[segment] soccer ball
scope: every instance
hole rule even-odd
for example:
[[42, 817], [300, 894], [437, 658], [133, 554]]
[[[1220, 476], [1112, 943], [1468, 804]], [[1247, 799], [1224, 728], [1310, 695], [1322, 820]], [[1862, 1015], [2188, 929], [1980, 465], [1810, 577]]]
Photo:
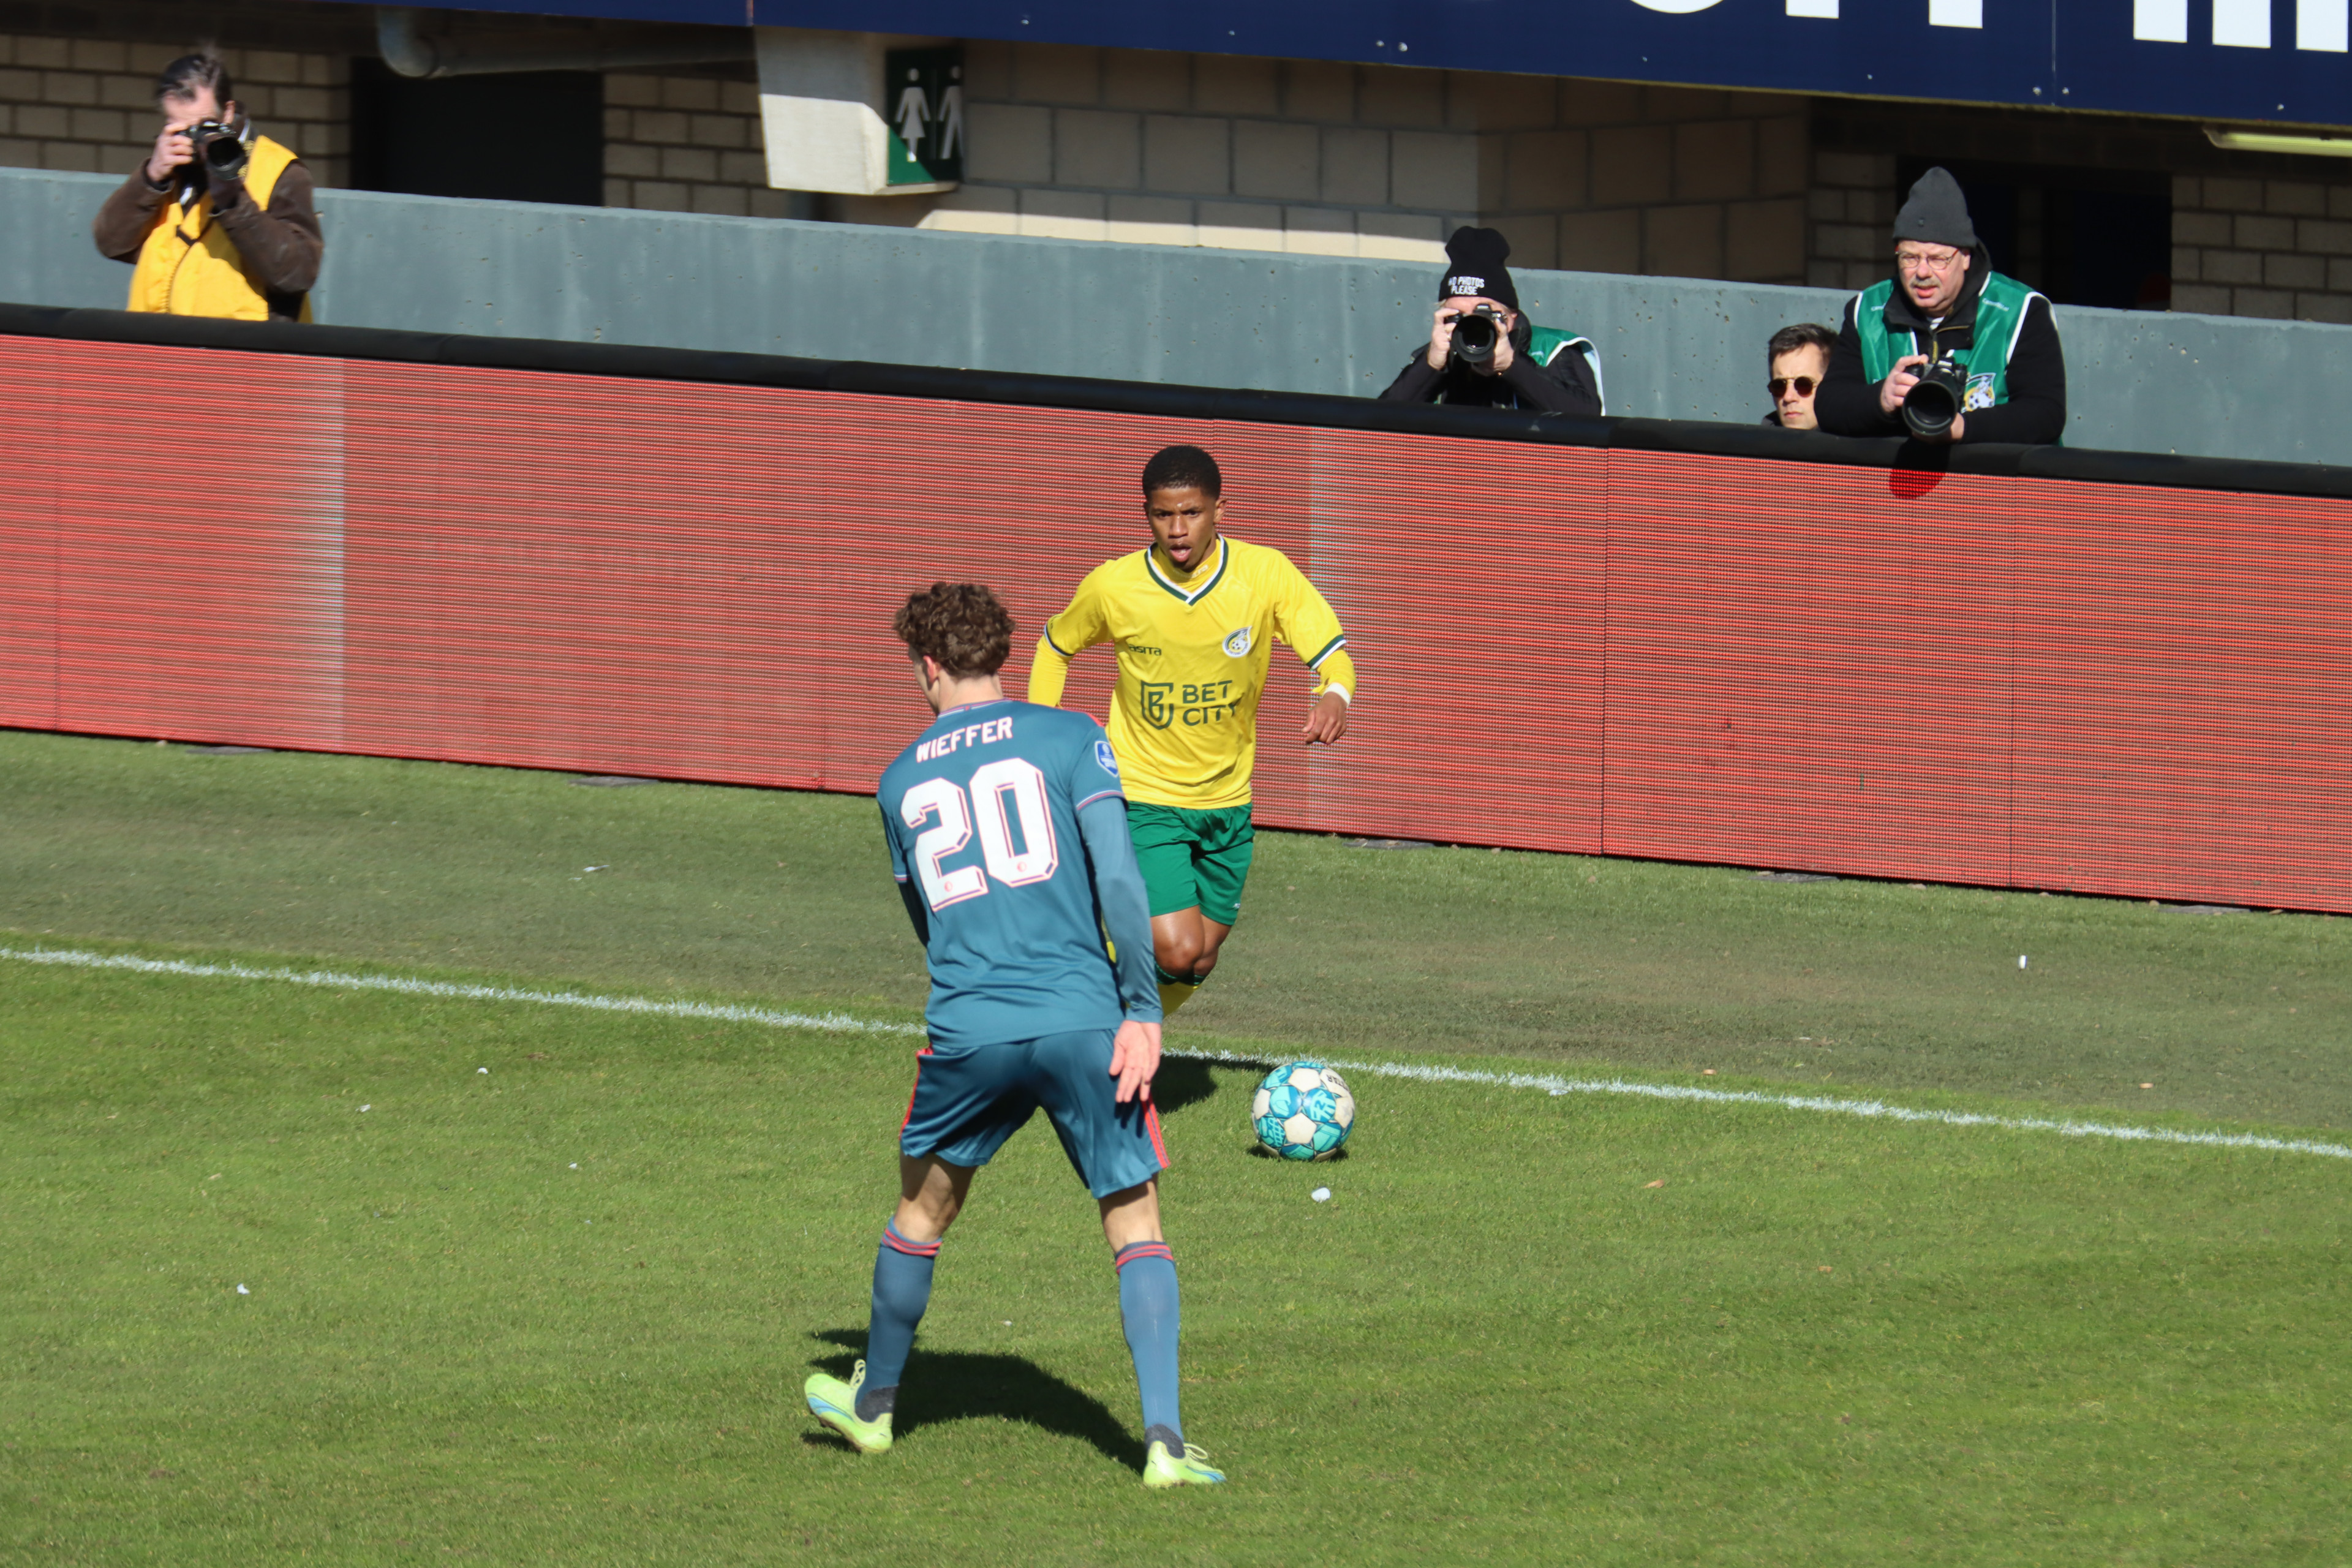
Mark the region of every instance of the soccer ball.
[[1301, 1161], [1327, 1159], [1336, 1153], [1349, 1135], [1355, 1112], [1354, 1098], [1339, 1074], [1318, 1062], [1305, 1059], [1278, 1067], [1259, 1083], [1252, 1107], [1253, 1128], [1261, 1144], [1284, 1158]]

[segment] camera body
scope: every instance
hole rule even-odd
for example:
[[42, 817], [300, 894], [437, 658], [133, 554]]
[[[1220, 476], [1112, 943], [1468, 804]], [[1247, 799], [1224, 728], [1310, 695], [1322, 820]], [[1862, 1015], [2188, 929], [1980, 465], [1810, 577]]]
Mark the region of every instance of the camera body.
[[207, 120], [191, 127], [187, 133], [194, 149], [197, 164], [209, 175], [215, 174], [232, 179], [241, 177], [249, 161], [248, 150], [233, 128], [220, 121]]
[[1502, 337], [1504, 313], [1492, 304], [1481, 303], [1468, 312], [1454, 316], [1451, 352], [1453, 359], [1462, 363], [1475, 367], [1491, 363]]
[[1906, 395], [1901, 410], [1904, 423], [1914, 437], [1926, 441], [1944, 438], [1963, 409], [1967, 394], [1968, 370], [1954, 358], [1947, 354], [1925, 369]]

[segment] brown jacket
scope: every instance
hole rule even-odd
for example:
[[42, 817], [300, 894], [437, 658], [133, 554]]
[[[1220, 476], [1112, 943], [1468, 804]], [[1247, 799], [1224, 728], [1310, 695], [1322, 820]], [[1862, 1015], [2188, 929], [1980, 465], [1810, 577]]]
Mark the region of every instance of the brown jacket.
[[[279, 175], [266, 210], [248, 199], [242, 185], [217, 182], [223, 188], [215, 190], [215, 219], [226, 231], [268, 297], [271, 319], [298, 320], [303, 297], [316, 283], [323, 252], [323, 237], [315, 208], [313, 181], [299, 160]], [[104, 202], [92, 226], [97, 248], [110, 258], [135, 264], [160, 208], [177, 203], [183, 187], [176, 180], [159, 188], [146, 179], [143, 164]]]

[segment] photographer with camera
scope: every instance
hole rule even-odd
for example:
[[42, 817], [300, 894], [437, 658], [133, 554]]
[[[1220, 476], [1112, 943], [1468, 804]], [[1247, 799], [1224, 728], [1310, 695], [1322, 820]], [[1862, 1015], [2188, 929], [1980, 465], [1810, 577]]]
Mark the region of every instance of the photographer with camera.
[[150, 157], [105, 203], [93, 223], [93, 240], [108, 258], [135, 264], [127, 308], [135, 311], [249, 320], [310, 320], [307, 294], [315, 284], [324, 247], [310, 174], [291, 150], [258, 133], [235, 100], [228, 72], [219, 58], [207, 50], [174, 60], [160, 74], [155, 95], [165, 121]]
[[1916, 182], [1895, 222], [1895, 275], [1859, 294], [1848, 306], [1830, 366], [1815, 399], [1820, 428], [1843, 436], [1907, 435], [1924, 443], [1985, 442], [2039, 444], [2058, 442], [2066, 424], [2064, 361], [2048, 299], [1991, 268], [1956, 179], [1938, 166]]
[[1505, 264], [1510, 247], [1497, 230], [1463, 226], [1447, 241], [1448, 264], [1440, 284], [1440, 298], [1427, 350], [1415, 354], [1381, 400], [1516, 408], [1598, 416], [1603, 412], [1597, 353], [1589, 340], [1533, 324], [1519, 311], [1517, 294]]

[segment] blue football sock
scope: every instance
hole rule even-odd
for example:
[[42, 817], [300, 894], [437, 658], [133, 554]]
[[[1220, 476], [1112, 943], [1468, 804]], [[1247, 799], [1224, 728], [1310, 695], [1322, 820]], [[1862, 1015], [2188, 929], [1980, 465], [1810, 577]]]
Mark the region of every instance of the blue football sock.
[[1177, 1274], [1170, 1247], [1160, 1240], [1130, 1243], [1116, 1254], [1123, 1323], [1137, 1375], [1147, 1439], [1165, 1442], [1178, 1454], [1183, 1449], [1179, 1406], [1178, 1348], [1181, 1315]]
[[872, 1311], [866, 1357], [866, 1373], [856, 1414], [860, 1420], [870, 1420], [895, 1406], [895, 1395], [920, 1321], [927, 1307], [940, 1242], [916, 1243], [900, 1235], [894, 1222], [887, 1224], [877, 1252], [873, 1285]]

